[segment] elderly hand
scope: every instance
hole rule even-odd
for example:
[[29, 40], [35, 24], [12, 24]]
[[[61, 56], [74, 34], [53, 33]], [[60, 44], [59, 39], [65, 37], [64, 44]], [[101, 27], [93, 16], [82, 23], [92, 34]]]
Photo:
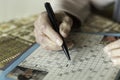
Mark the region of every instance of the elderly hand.
[[116, 66], [120, 66], [120, 40], [116, 40], [118, 41], [115, 41], [107, 45], [104, 49], [104, 50], [108, 55], [111, 59], [114, 65]]
[[[37, 43], [38, 43], [44, 48], [48, 50], [59, 50], [63, 49], [61, 47], [63, 43], [62, 39], [61, 38], [57, 32], [53, 29], [48, 17], [48, 14], [46, 12], [42, 12], [39, 16], [37, 20], [36, 20], [34, 24], [35, 28], [34, 30], [35, 36]], [[59, 24], [59, 31], [61, 35], [65, 38], [67, 37], [71, 29], [73, 22], [71, 18], [66, 14], [63, 12], [56, 12], [55, 15], [57, 20]], [[73, 43], [69, 42], [70, 43], [67, 43], [68, 48], [72, 47]]]

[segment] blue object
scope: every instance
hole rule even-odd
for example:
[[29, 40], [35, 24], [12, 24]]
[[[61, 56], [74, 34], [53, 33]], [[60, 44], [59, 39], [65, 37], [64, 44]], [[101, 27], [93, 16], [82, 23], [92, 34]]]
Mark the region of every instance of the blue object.
[[120, 33], [111, 33], [99, 32], [81, 32], [84, 33], [91, 34], [98, 35], [111, 36], [113, 36], [120, 37]]
[[0, 71], [1, 72], [0, 75], [0, 80], [13, 80], [11, 79], [6, 77], [8, 74], [9, 73], [15, 68], [24, 60], [35, 50], [40, 46], [36, 43], [37, 44], [35, 44], [25, 52], [18, 58], [9, 66], [3, 71]]

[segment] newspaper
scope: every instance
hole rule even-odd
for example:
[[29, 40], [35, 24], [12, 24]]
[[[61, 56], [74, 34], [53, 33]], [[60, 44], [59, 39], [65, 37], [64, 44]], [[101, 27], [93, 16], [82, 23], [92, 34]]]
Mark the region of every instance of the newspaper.
[[105, 54], [103, 50], [104, 44], [101, 43], [103, 36], [87, 34], [78, 33], [74, 33], [71, 35], [71, 39], [74, 41], [75, 45], [73, 49], [69, 50], [70, 54], [72, 60], [71, 61], [67, 60], [67, 59], [63, 51], [47, 51], [43, 49], [40, 47], [33, 52], [25, 61], [20, 64], [20, 66], [31, 68], [35, 69], [40, 70], [48, 71], [48, 75], [42, 80], [114, 80], [116, 76], [119, 69], [118, 69], [113, 66], [111, 61], [107, 55], [108, 54]]

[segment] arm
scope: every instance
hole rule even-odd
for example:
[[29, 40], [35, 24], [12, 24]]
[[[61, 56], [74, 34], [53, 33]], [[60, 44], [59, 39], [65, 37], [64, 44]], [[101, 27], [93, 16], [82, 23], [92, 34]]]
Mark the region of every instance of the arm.
[[[59, 25], [59, 31], [61, 35], [65, 38], [66, 38], [66, 41], [68, 48], [71, 48], [73, 45], [73, 43], [67, 39], [67, 37], [70, 31], [71, 31], [72, 25], [74, 25], [74, 22], [78, 23], [80, 22], [76, 22], [74, 19], [76, 19], [82, 22], [84, 21], [90, 12], [89, 5], [89, 1], [87, 0], [75, 0], [77, 1], [69, 0], [48, 0], [44, 2], [50, 2], [52, 6], [55, 13], [55, 15]], [[34, 30], [35, 36], [37, 43], [39, 43], [41, 46], [42, 47], [48, 50], [61, 50], [61, 46], [63, 43], [63, 41], [62, 41], [60, 36], [53, 30], [47, 14], [46, 11], [43, 11], [39, 16], [37, 20], [35, 21], [34, 26], [35, 26]], [[74, 15], [74, 18], [73, 17]]]
[[76, 17], [77, 18], [83, 23], [84, 21], [88, 16], [90, 12], [89, 1], [90, 0], [74, 0], [76, 1], [72, 0], [48, 0], [51, 4], [53, 6], [53, 10], [56, 11], [64, 11]]
[[102, 9], [111, 3], [115, 2], [113, 1], [115, 0], [74, 0], [76, 1], [70, 0], [46, 0], [49, 1], [52, 5], [54, 10], [56, 11], [61, 10], [59, 11], [64, 11], [76, 17], [83, 23], [84, 21], [88, 16], [90, 12], [90, 4], [89, 6], [90, 3], [95, 7], [100, 10]]

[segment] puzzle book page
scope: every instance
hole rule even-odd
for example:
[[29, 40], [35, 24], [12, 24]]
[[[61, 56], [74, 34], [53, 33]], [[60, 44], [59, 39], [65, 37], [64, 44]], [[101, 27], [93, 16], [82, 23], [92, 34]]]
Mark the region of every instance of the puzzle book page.
[[67, 59], [63, 51], [49, 51], [45, 50], [40, 47], [33, 52], [27, 59], [20, 64], [20, 66], [31, 68], [44, 71], [46, 71], [48, 72], [47, 76], [42, 80], [114, 80], [116, 76], [119, 69], [118, 69], [113, 66], [111, 61], [107, 55], [108, 54], [105, 54], [103, 50], [104, 46], [105, 45], [101, 43], [103, 36], [95, 35], [80, 33], [73, 33], [70, 38], [74, 41], [75, 45], [73, 48], [74, 49], [69, 50], [70, 55], [72, 60], [71, 61], [67, 60]]

